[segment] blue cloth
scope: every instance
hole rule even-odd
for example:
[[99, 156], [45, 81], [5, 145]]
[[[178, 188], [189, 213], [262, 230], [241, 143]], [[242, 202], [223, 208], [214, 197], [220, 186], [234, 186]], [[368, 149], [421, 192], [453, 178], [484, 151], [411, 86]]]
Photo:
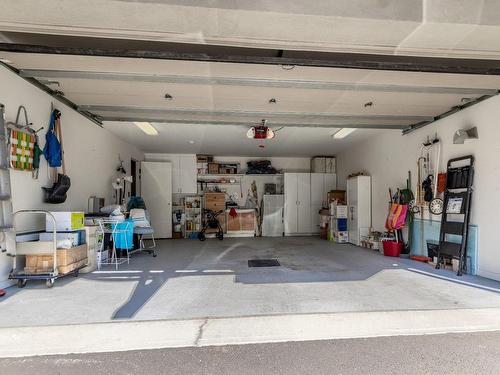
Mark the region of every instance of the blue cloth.
[[134, 244], [133, 243], [134, 223], [132, 219], [127, 219], [125, 221], [113, 224], [113, 230], [121, 230], [119, 231], [125, 230], [125, 232], [115, 233], [113, 235], [113, 240], [117, 249], [133, 249]]
[[62, 152], [61, 145], [57, 137], [56, 132], [55, 125], [56, 119], [60, 116], [60, 112], [58, 110], [54, 110], [51, 115], [50, 121], [49, 128], [46, 134], [46, 142], [43, 151], [44, 156], [46, 159], [50, 167], [60, 167], [62, 164]]

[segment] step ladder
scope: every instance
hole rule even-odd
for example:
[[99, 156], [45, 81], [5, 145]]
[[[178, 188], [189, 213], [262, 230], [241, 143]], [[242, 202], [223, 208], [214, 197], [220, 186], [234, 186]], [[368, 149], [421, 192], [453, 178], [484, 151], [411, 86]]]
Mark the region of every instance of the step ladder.
[[[447, 169], [447, 180], [444, 198], [444, 208], [441, 222], [437, 269], [444, 263], [445, 259], [455, 259], [459, 261], [457, 276], [461, 276], [463, 272], [467, 271], [466, 253], [467, 247], [471, 200], [473, 190], [474, 166], [474, 157], [471, 155], [461, 157], [448, 160]], [[460, 238], [459, 242], [454, 239]]]
[[[9, 170], [10, 160], [10, 151], [8, 145], [9, 141], [8, 137], [9, 133], [6, 127], [5, 118], [5, 106], [0, 103], [0, 255], [7, 256], [7, 237], [9, 233], [13, 231], [13, 211], [11, 191], [10, 168]], [[2, 294], [2, 290], [0, 288], [0, 295]]]

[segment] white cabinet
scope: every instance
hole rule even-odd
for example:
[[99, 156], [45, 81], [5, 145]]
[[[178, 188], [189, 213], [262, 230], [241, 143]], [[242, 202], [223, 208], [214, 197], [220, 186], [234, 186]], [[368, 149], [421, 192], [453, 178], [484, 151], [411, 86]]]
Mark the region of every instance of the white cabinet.
[[310, 208], [311, 202], [311, 177], [310, 173], [285, 173], [284, 180], [285, 201], [284, 212], [285, 234], [288, 235], [311, 234], [311, 212]]
[[146, 205], [150, 217], [151, 225], [154, 229], [156, 238], [172, 238], [172, 165], [168, 162], [142, 162], [141, 193]]
[[359, 246], [360, 245], [361, 237], [368, 235], [372, 223], [371, 200], [371, 176], [357, 176], [347, 180], [348, 221], [349, 242]]
[[[173, 181], [177, 180], [176, 186], [179, 193], [188, 194], [197, 194], [197, 170], [196, 155], [180, 155], [178, 158], [178, 175], [173, 174]], [[178, 192], [175, 189], [174, 192]]]
[[172, 167], [172, 192], [175, 194], [197, 194], [197, 170], [196, 155], [192, 154], [162, 154], [161, 157], [155, 157], [154, 154], [148, 154], [151, 155], [151, 160], [146, 154], [146, 160], [157, 161], [162, 161], [171, 163]]
[[317, 234], [320, 230], [320, 221], [319, 210], [323, 207], [327, 207], [327, 193], [332, 190], [336, 189], [336, 174], [316, 173], [311, 173], [311, 186], [310, 190], [311, 194], [311, 201], [310, 205], [311, 211], [310, 215], [311, 219], [311, 233]]

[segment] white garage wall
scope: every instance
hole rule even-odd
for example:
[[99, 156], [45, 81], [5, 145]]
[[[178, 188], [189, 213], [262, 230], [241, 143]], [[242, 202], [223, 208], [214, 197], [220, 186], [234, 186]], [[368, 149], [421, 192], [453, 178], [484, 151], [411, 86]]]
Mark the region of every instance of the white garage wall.
[[[428, 136], [432, 136], [437, 132], [442, 144], [440, 171], [445, 171], [447, 162], [450, 158], [471, 154], [476, 157], [474, 191], [472, 206], [471, 223], [479, 226], [478, 258], [478, 275], [500, 280], [500, 252], [498, 244], [498, 215], [500, 208], [500, 96], [497, 96], [438, 121], [407, 136], [402, 136], [400, 131], [388, 131], [370, 140], [357, 144], [349, 150], [338, 155], [338, 167], [339, 185], [345, 188], [346, 176], [354, 172], [362, 171], [372, 176], [373, 218], [373, 226], [380, 230], [384, 228], [388, 205], [388, 188], [405, 187], [408, 170], [412, 171], [413, 184], [416, 185], [417, 158], [422, 144]], [[453, 145], [453, 133], [458, 129], [477, 125], [479, 134], [479, 140], [471, 140], [462, 145]]]
[[[5, 121], [15, 121], [18, 106], [23, 105], [27, 108], [29, 119], [35, 129], [43, 126], [44, 130], [40, 131], [40, 140], [42, 149], [45, 142], [45, 134], [49, 122], [51, 107], [51, 103], [63, 113], [61, 118], [67, 174], [70, 176], [72, 185], [68, 193], [68, 199], [64, 204], [52, 205], [43, 203], [42, 186], [49, 186], [47, 163], [42, 156], [38, 180], [32, 179], [31, 172], [26, 172], [11, 170], [11, 180], [14, 211], [21, 209], [44, 209], [57, 211], [70, 210], [86, 210], [88, 197], [92, 195], [104, 196], [107, 202], [111, 202], [112, 196], [111, 182], [115, 175], [118, 162], [118, 154], [125, 162], [125, 167], [129, 173], [131, 156], [142, 161], [143, 153], [136, 148], [120, 140], [107, 130], [103, 129], [26, 81], [5, 68], [0, 66], [0, 103], [5, 105]], [[12, 260], [4, 254], [0, 254], [0, 287], [5, 284]], [[20, 230], [40, 229], [40, 221], [24, 220], [20, 222]]]

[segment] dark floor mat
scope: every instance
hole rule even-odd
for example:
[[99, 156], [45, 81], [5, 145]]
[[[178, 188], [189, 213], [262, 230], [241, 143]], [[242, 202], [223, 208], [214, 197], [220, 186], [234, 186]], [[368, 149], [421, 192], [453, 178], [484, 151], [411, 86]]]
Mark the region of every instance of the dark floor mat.
[[255, 259], [253, 260], [248, 260], [248, 267], [275, 267], [280, 266], [280, 264], [277, 259]]

